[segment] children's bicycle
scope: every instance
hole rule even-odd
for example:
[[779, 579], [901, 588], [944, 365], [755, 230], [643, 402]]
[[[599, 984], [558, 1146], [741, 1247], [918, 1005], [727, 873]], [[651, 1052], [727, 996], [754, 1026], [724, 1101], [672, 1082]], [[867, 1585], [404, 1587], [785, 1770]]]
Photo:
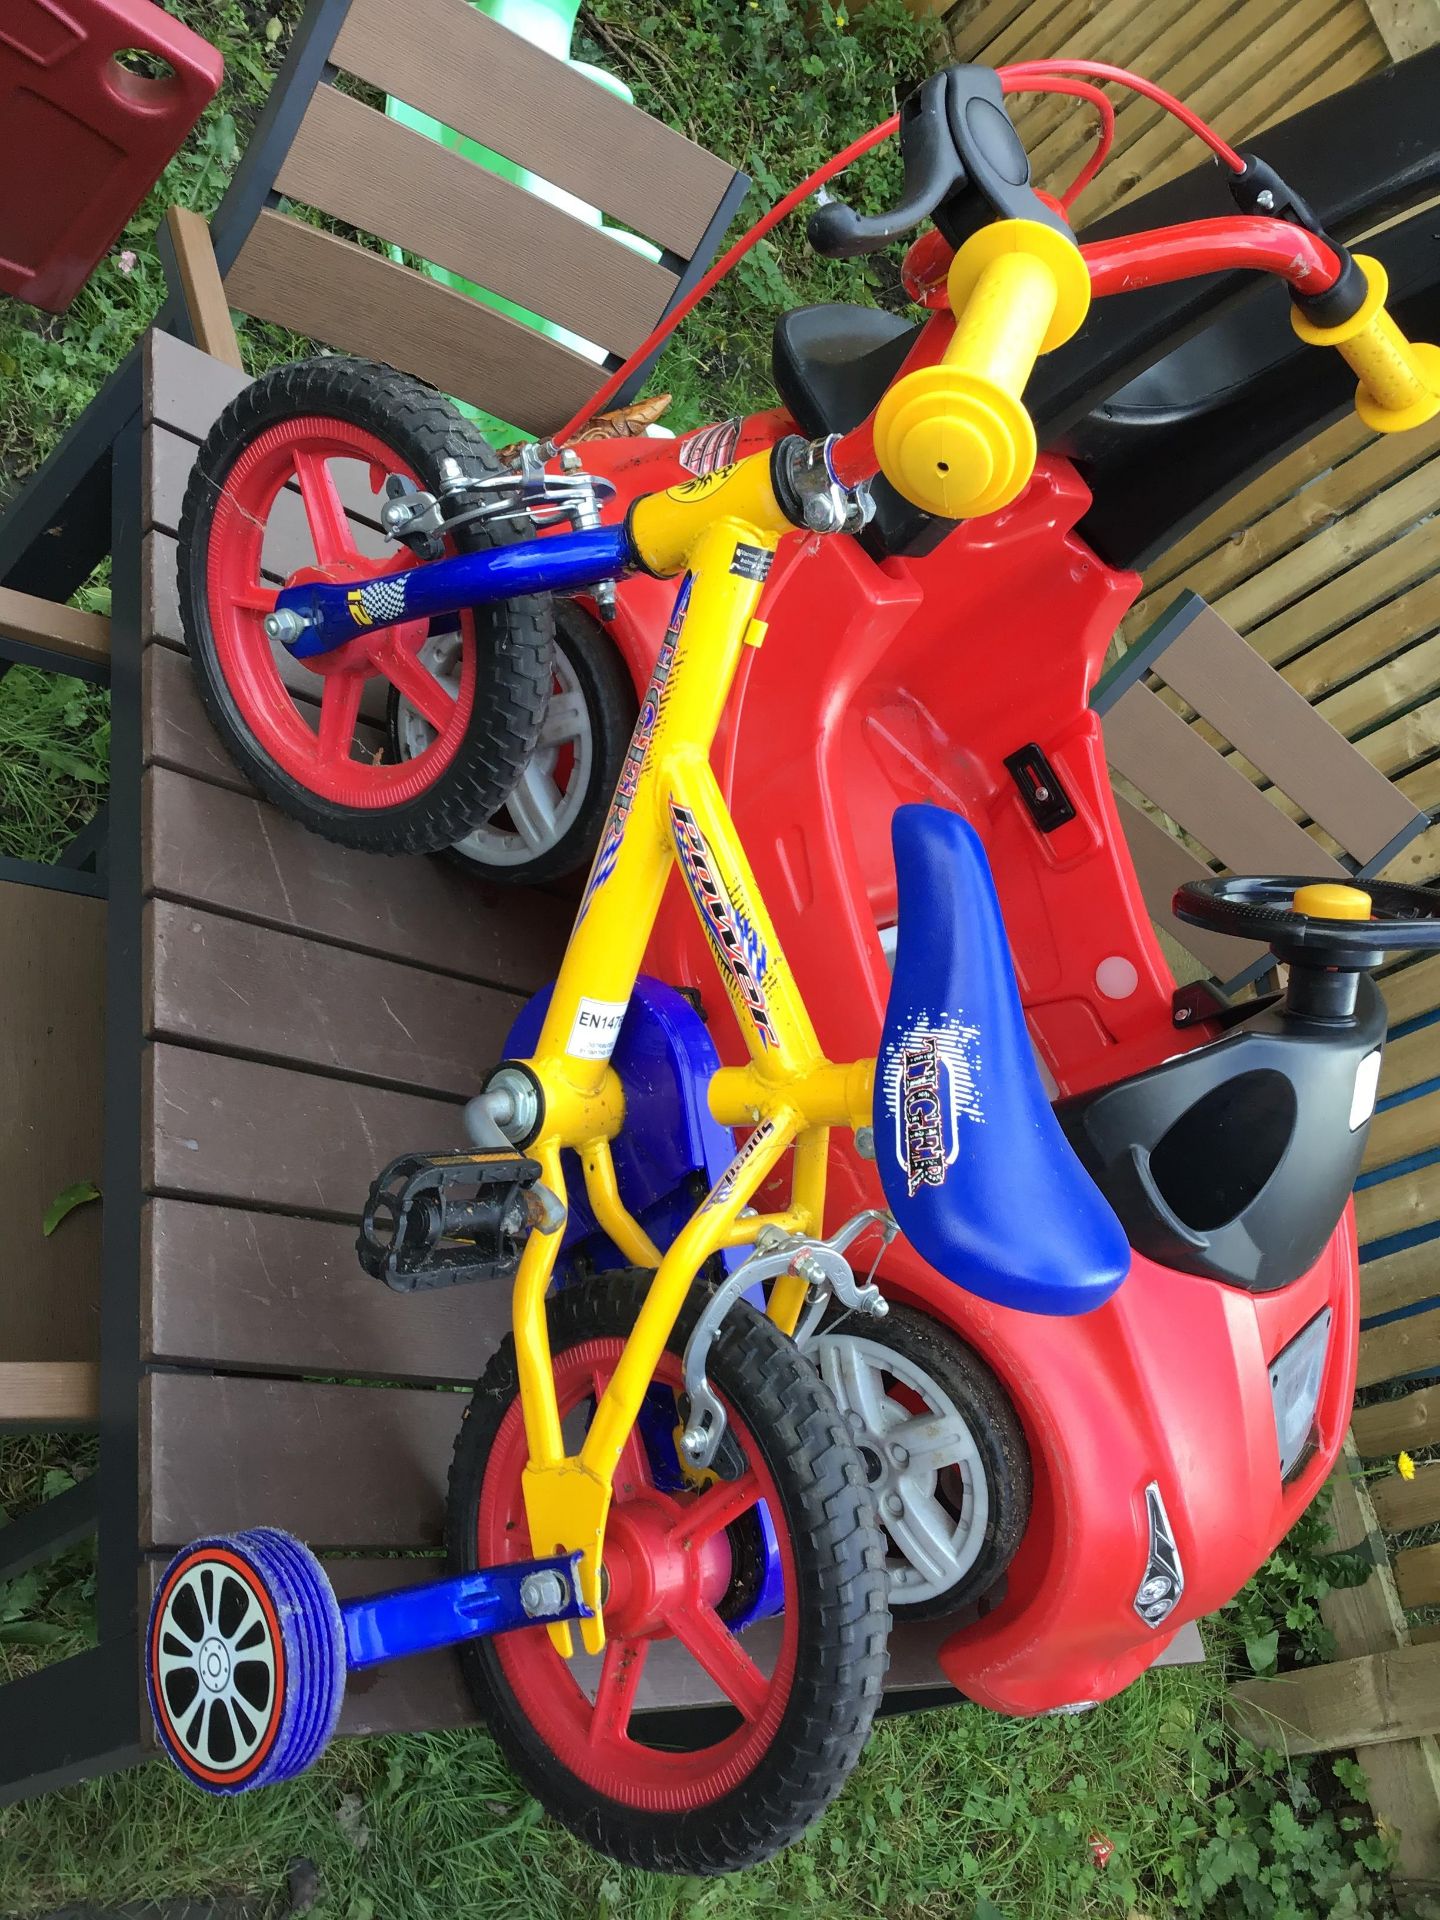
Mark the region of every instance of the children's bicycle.
[[[861, 425], [817, 441], [788, 435], [771, 449], [635, 501], [621, 527], [601, 523], [599, 489], [576, 463], [551, 472], [534, 449], [507, 471], [397, 375], [321, 363], [256, 382], [206, 444], [185, 521], [191, 644], [211, 708], [268, 790], [325, 829], [369, 844], [451, 839], [465, 781], [502, 779], [503, 746], [475, 747], [482, 631], [498, 660], [540, 662], [508, 676], [512, 746], [535, 736], [549, 672], [534, 595], [596, 590], [634, 570], [680, 583], [557, 981], [467, 1109], [468, 1147], [405, 1156], [378, 1175], [363, 1215], [358, 1256], [379, 1281], [399, 1289], [512, 1278], [514, 1331], [481, 1378], [458, 1439], [449, 1492], [449, 1579], [341, 1607], [309, 1550], [268, 1528], [186, 1547], [161, 1580], [150, 1620], [147, 1672], [161, 1742], [192, 1781], [223, 1794], [291, 1777], [313, 1762], [335, 1727], [347, 1671], [433, 1646], [460, 1644], [470, 1687], [517, 1772], [548, 1810], [616, 1859], [673, 1872], [718, 1873], [759, 1861], [806, 1830], [849, 1776], [880, 1700], [892, 1604], [885, 1503], [954, 1438], [930, 1405], [867, 1405], [867, 1369], [826, 1364], [823, 1343], [891, 1318], [874, 1266], [897, 1233], [941, 1276], [1007, 1314], [1095, 1314], [1150, 1261], [1262, 1291], [1294, 1280], [1338, 1230], [1372, 1108], [1385, 1020], [1368, 972], [1390, 951], [1440, 947], [1440, 896], [1421, 888], [1312, 886], [1290, 878], [1209, 881], [1182, 888], [1175, 910], [1198, 925], [1267, 943], [1289, 970], [1286, 988], [1209, 1043], [1057, 1118], [1027, 1033], [994, 884], [980, 838], [960, 816], [918, 803], [892, 823], [900, 915], [893, 982], [873, 1057], [828, 1058], [754, 879], [709, 759], [745, 651], [765, 644], [761, 599], [779, 541], [793, 531], [828, 540], [864, 530], [877, 471], [902, 498], [948, 520], [995, 514], [1027, 487], [1037, 449], [1023, 394], [1036, 360], [1075, 336], [1097, 291], [1248, 264], [1288, 280], [1304, 337], [1338, 347], [1360, 376], [1360, 411], [1376, 427], [1405, 427], [1440, 410], [1436, 350], [1410, 346], [1386, 312], [1380, 271], [1303, 222], [1254, 214], [1132, 237], [1133, 263], [1088, 260], [1055, 206], [1034, 192], [997, 75], [961, 67], [925, 84], [898, 118], [907, 177], [901, 207], [871, 223], [835, 202], [818, 215], [821, 236], [892, 239], [933, 215], [930, 269], [949, 294]], [[1219, 1106], [1249, 1098], [1256, 1075], [1287, 1089], [1305, 1136], [1256, 1233], [1184, 1232], [1162, 1151], [1197, 1066]], [[678, 868], [746, 1043], [748, 1062], [720, 1068], [692, 1009], [640, 975], [670, 870]], [[375, 672], [432, 712], [442, 785], [352, 751], [364, 681]], [[693, 1199], [625, 1164], [637, 1086], [666, 1084], [711, 1176]], [[367, 463], [389, 564], [358, 552], [326, 464], [295, 455], [359, 393], [368, 423], [334, 442]], [[291, 476], [330, 534], [319, 562], [274, 590], [263, 580], [266, 517]], [[1160, 1629], [1186, 1590], [1185, 1557], [1158, 1484], [1140, 1487], [1150, 1541], [1133, 1604]], [[727, 1703], [723, 1726], [647, 1736], [646, 1685], [673, 1662], [690, 1662]], [[1351, 1322], [1298, 1355], [1307, 1420], [1348, 1397], [1355, 1348]], [[843, 1129], [875, 1166], [885, 1203], [827, 1223], [830, 1135]], [[1028, 1480], [1016, 1469], [1017, 1505], [991, 1532], [984, 1577], [998, 1582], [1023, 1530]], [[450, 641], [462, 666], [443, 708], [419, 652]], [[323, 682], [315, 719], [288, 692], [301, 661]], [[391, 403], [428, 421], [395, 447]], [[1286, 1470], [1311, 1443], [1308, 1431], [1279, 1437]], [[644, 1076], [626, 1064], [640, 1026], [650, 1052]], [[787, 1204], [756, 1202], [788, 1167]]]

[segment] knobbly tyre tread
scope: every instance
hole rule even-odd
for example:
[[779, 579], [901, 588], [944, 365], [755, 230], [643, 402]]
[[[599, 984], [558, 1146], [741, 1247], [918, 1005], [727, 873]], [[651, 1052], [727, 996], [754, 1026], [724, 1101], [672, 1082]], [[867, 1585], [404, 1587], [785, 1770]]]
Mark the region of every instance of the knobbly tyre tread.
[[940, 1617], [976, 1604], [1001, 1581], [1018, 1549], [1030, 1519], [1033, 1491], [1032, 1464], [1024, 1430], [1005, 1387], [981, 1356], [947, 1327], [922, 1311], [892, 1301], [884, 1320], [857, 1323], [842, 1310], [831, 1308], [818, 1337], [834, 1334], [841, 1325], [875, 1345], [891, 1348], [923, 1368], [960, 1409], [980, 1449], [987, 1481], [989, 1506], [984, 1546], [969, 1570], [949, 1589], [921, 1602], [896, 1602], [896, 1616], [910, 1622]]
[[[421, 795], [393, 807], [357, 810], [326, 799], [293, 780], [261, 750], [230, 698], [213, 649], [205, 584], [211, 507], [240, 448], [254, 435], [290, 416], [325, 414], [365, 426], [408, 461], [424, 486], [435, 486], [442, 457], [455, 458], [473, 470], [496, 473], [501, 465], [488, 443], [446, 398], [414, 377], [377, 362], [328, 355], [272, 370], [244, 389], [217, 419], [196, 457], [181, 510], [177, 558], [182, 622], [202, 703], [239, 770], [279, 808], [328, 840], [363, 850], [395, 854], [436, 852], [461, 839], [502, 804], [534, 749], [549, 695], [554, 616], [545, 598], [517, 598], [472, 612], [479, 656], [470, 722], [454, 758]], [[493, 531], [474, 522], [451, 536], [461, 552], [499, 544]]]
[[[883, 1540], [859, 1455], [831, 1394], [796, 1346], [756, 1309], [740, 1301], [711, 1349], [709, 1375], [748, 1425], [784, 1498], [804, 1604], [795, 1679], [775, 1740], [751, 1773], [727, 1797], [682, 1813], [651, 1814], [603, 1798], [563, 1767], [520, 1714], [488, 1641], [461, 1646], [462, 1667], [473, 1698], [514, 1771], [550, 1814], [594, 1848], [634, 1868], [688, 1875], [719, 1875], [762, 1862], [801, 1836], [835, 1799], [860, 1758], [882, 1696], [890, 1621]], [[446, 1534], [451, 1567], [458, 1572], [474, 1568], [474, 1518], [490, 1441], [518, 1388], [513, 1337], [507, 1337], [488, 1364], [465, 1414], [450, 1471]], [[642, 1269], [598, 1276], [561, 1292], [548, 1305], [552, 1352], [595, 1337], [625, 1336], [632, 1328], [654, 1275]], [[679, 1354], [706, 1296], [698, 1287], [690, 1295], [668, 1345]]]
[[[592, 862], [638, 718], [638, 701], [632, 679], [618, 648], [602, 623], [569, 600], [560, 600], [554, 606], [555, 648], [566, 655], [578, 678], [591, 720], [595, 760], [583, 809], [560, 840], [546, 851], [514, 865], [491, 864], [459, 843], [450, 851], [455, 863], [495, 885], [506, 888], [537, 886], [582, 873]], [[392, 686], [386, 700], [386, 752], [393, 761], [402, 758], [399, 729], [399, 692]]]

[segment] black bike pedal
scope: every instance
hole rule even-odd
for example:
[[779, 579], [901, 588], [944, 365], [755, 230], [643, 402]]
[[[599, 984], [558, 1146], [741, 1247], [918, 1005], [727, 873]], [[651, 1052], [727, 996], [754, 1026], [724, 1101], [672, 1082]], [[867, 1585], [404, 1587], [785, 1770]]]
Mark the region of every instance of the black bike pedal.
[[512, 1151], [454, 1151], [404, 1154], [390, 1163], [371, 1185], [356, 1245], [362, 1269], [394, 1290], [408, 1292], [492, 1279], [513, 1279], [530, 1229], [554, 1230], [549, 1214], [554, 1198], [538, 1186], [540, 1163]]

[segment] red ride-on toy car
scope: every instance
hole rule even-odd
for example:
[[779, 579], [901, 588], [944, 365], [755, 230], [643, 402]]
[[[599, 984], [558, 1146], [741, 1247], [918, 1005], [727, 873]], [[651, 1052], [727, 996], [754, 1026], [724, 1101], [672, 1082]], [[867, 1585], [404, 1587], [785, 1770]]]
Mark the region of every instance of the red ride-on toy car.
[[[1137, 569], [1254, 472], [1334, 414], [1346, 393], [1327, 368], [1292, 374], [1303, 352], [1280, 303], [1210, 283], [1165, 293], [1176, 330], [1209, 322], [1196, 341], [1155, 361], [1155, 309], [1102, 308], [1101, 327], [1040, 368], [1037, 424], [1070, 449], [1041, 459], [1029, 490], [1004, 513], [958, 527], [928, 521], [882, 487], [882, 513], [858, 543], [793, 541], [780, 555], [765, 606], [771, 641], [755, 655], [726, 722], [727, 793], [791, 957], [823, 1007], [822, 1042], [846, 1030], [861, 1006], [879, 1032], [897, 909], [887, 824], [898, 803], [933, 797], [971, 818], [990, 848], [1031, 1030], [1078, 1138], [1096, 1090], [1215, 1038], [1215, 1027], [1175, 1028], [1172, 978], [1154, 936], [1113, 807], [1098, 723], [1086, 705], [1112, 633], [1140, 590]], [[963, 1405], [947, 1364], [1018, 1412], [1035, 1477], [1034, 1510], [999, 1604], [948, 1642], [941, 1659], [957, 1688], [1004, 1711], [1032, 1712], [1113, 1693], [1149, 1664], [1174, 1629], [1229, 1599], [1314, 1497], [1345, 1431], [1353, 1384], [1356, 1262], [1348, 1211], [1310, 1264], [1284, 1287], [1246, 1292], [1179, 1257], [1173, 1238], [1106, 1307], [1070, 1325], [1007, 1313], [954, 1291], [901, 1239], [879, 1269], [888, 1294], [921, 1310], [838, 1351], [825, 1370], [842, 1403], [896, 1420], [923, 1403], [944, 1419]], [[605, 517], [619, 518], [639, 492], [692, 479], [794, 431], [844, 431], [864, 416], [914, 340], [913, 324], [879, 310], [835, 307], [789, 314], [777, 326], [773, 364], [783, 408], [669, 440], [589, 442], [585, 461], [618, 488]], [[921, 1614], [967, 1607], [1011, 1557], [1005, 1537], [1017, 1503], [1004, 1424], [978, 1408], [953, 1422], [954, 1453], [917, 1493], [887, 1462], [893, 1606]], [[1434, 62], [1415, 62], [1398, 99], [1362, 86], [1269, 135], [1288, 170], [1364, 129], [1365, 180], [1347, 183], [1352, 223], [1397, 190], [1387, 144], [1420, 108]], [[637, 689], [648, 680], [669, 613], [668, 589], [640, 576], [622, 585], [613, 616], [573, 610], [574, 645], [590, 663], [623, 658]], [[650, 972], [698, 992], [707, 982], [706, 942], [680, 889], [671, 889], [648, 959]], [[1395, 242], [1419, 331], [1440, 315], [1440, 262], [1406, 228]], [[520, 879], [548, 850], [528, 813], [497, 873], [490, 827], [461, 844], [494, 877]], [[1198, 212], [1214, 185], [1195, 174], [1130, 210], [1135, 226]], [[878, 1199], [874, 1171], [837, 1143], [835, 1218]], [[722, 1060], [738, 1064], [745, 1051], [730, 1009], [710, 993], [704, 1003]], [[1223, 1108], [1174, 1137], [1172, 1157], [1214, 1151], [1203, 1121], [1224, 1128]], [[1040, 771], [1055, 802], [1048, 820], [1027, 800]], [[567, 722], [598, 742], [609, 730], [568, 706]], [[954, 1346], [904, 1335], [938, 1324], [960, 1337]], [[1244, 1176], [1264, 1190], [1264, 1147]]]

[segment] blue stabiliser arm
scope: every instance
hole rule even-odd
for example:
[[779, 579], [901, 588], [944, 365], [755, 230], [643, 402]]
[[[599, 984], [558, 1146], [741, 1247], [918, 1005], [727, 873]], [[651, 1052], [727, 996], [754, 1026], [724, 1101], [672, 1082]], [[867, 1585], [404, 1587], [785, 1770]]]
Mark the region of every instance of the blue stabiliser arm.
[[391, 1660], [526, 1626], [589, 1617], [590, 1611], [578, 1598], [577, 1555], [503, 1565], [344, 1603], [341, 1608], [347, 1669], [353, 1671]]
[[335, 584], [313, 582], [285, 588], [277, 595], [275, 614], [281, 616], [279, 637], [292, 655], [303, 660], [335, 650], [361, 634], [410, 621], [440, 617], [517, 596], [549, 592], [571, 592], [625, 574], [634, 568], [633, 550], [624, 526], [606, 526], [452, 555], [363, 581]]

